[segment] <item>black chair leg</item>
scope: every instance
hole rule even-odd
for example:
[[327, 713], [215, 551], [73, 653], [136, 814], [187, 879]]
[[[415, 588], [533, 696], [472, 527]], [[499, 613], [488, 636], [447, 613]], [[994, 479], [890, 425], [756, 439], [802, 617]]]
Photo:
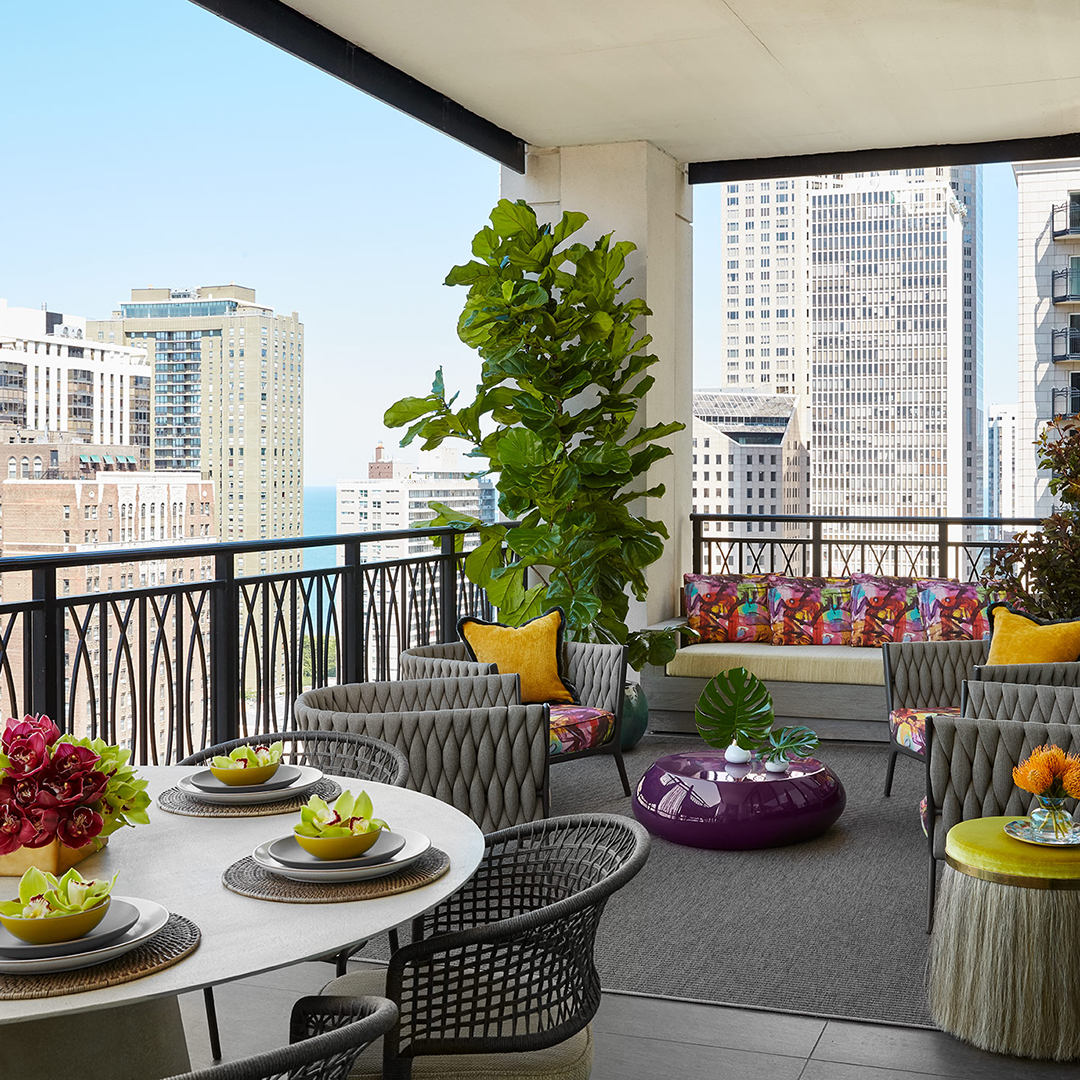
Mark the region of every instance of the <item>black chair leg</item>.
[[212, 987], [206, 987], [203, 991], [205, 1008], [212, 1056], [215, 1061], [221, 1060], [222, 1056], [218, 1023], [216, 1013], [216, 1006]]
[[388, 934], [388, 938], [391, 955], [400, 949], [400, 944], [397, 927], [389, 929]]
[[626, 798], [630, 796], [631, 792], [630, 786], [623, 759], [622, 750], [620, 745], [616, 745], [613, 752]]
[[887, 798], [891, 795], [891, 791], [896, 761], [899, 751], [894, 743], [890, 751], [884, 790], [884, 794]]
[[936, 861], [931, 854], [929, 861], [928, 894], [927, 927], [926, 931], [928, 935], [932, 932], [934, 917], [934, 911], [936, 892], [936, 872], [937, 870]]

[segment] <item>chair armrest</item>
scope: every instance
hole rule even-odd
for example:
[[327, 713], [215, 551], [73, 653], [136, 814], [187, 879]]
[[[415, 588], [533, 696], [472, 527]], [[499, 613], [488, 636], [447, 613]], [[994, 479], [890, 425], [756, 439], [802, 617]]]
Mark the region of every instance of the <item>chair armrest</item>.
[[479, 676], [497, 673], [497, 666], [493, 664], [482, 664], [472, 661], [463, 642], [450, 642], [403, 650], [399, 657], [399, 678], [403, 680], [420, 679], [432, 679]]
[[[297, 698], [294, 712], [298, 720], [308, 721], [308, 713], [345, 713], [366, 715], [394, 712], [422, 712], [459, 709], [487, 708], [520, 704], [520, 680], [516, 674], [493, 675], [343, 684], [307, 691]], [[313, 727], [317, 729], [327, 726], [318, 724]]]
[[887, 706], [889, 711], [904, 708], [960, 707], [962, 682], [969, 677], [974, 667], [985, 662], [989, 647], [988, 642], [978, 641], [912, 642], [890, 642], [882, 645]]
[[1064, 662], [1058, 663], [997, 665], [976, 665], [971, 676], [971, 680], [1076, 687], [1080, 686], [1080, 662]]

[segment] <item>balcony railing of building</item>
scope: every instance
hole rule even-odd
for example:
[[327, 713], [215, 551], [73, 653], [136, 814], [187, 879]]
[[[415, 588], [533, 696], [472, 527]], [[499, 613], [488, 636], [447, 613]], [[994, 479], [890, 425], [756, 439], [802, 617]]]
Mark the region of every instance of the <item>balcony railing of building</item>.
[[1069, 327], [1063, 327], [1052, 330], [1052, 358], [1054, 362], [1075, 361], [1080, 360], [1080, 329]]
[[1041, 525], [1041, 519], [948, 517], [868, 517], [783, 515], [765, 518], [749, 515], [691, 514], [694, 573], [743, 574], [776, 574], [794, 577], [842, 577], [857, 573], [903, 577], [941, 577], [967, 582], [977, 580], [994, 552], [1007, 544], [1016, 532]]
[[1070, 198], [1069, 201], [1053, 205], [1052, 210], [1052, 235], [1054, 239], [1080, 239], [1080, 201]]
[[1052, 301], [1055, 304], [1076, 303], [1080, 302], [1080, 268], [1071, 267], [1052, 271]]
[[1071, 384], [1067, 385], [1051, 387], [1051, 419], [1057, 419], [1064, 417], [1074, 417], [1080, 415], [1080, 386]]
[[[212, 743], [248, 734], [261, 734], [289, 728], [295, 696], [312, 686], [392, 678], [398, 654], [407, 647], [455, 638], [459, 614], [491, 615], [485, 596], [464, 577], [453, 530], [391, 531], [241, 543], [205, 543], [0, 558], [0, 716], [46, 713], [75, 736], [100, 737], [131, 749], [135, 763], [169, 763]], [[338, 551], [343, 553], [336, 566], [244, 576], [235, 573], [238, 555]], [[363, 561], [368, 545], [419, 536], [432, 538], [431, 554], [379, 561]]]

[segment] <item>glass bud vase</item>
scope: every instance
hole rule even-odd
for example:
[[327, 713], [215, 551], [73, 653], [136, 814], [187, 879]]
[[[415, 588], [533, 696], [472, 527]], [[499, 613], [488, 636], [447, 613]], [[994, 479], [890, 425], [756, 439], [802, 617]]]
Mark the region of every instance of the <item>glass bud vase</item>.
[[1065, 797], [1055, 797], [1036, 795], [1038, 806], [1030, 812], [1031, 829], [1037, 838], [1049, 841], [1064, 839], [1071, 831], [1073, 824], [1071, 816], [1065, 808]]

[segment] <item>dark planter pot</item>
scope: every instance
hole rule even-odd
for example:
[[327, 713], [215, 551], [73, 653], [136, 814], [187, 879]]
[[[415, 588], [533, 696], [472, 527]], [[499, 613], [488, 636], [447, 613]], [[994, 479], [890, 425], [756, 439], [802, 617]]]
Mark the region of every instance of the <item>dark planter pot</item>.
[[626, 684], [623, 709], [621, 746], [624, 751], [632, 749], [641, 739], [646, 732], [648, 721], [648, 703], [644, 692], [639, 684]]

